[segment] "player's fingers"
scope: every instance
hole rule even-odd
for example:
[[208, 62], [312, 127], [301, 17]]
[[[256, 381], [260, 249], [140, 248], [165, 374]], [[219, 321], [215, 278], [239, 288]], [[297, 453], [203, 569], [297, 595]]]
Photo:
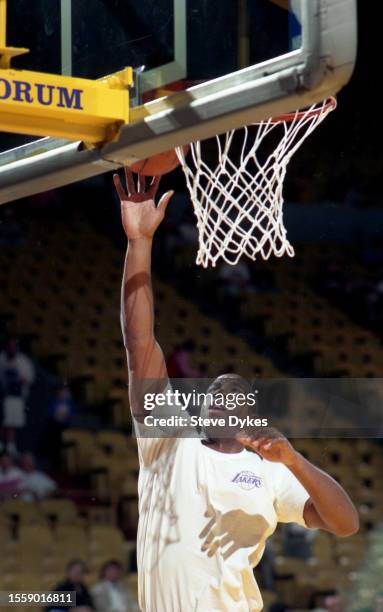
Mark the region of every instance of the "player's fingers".
[[270, 442], [273, 439], [267, 436], [264, 436], [258, 440], [260, 446], [262, 446], [266, 443]]
[[253, 439], [249, 436], [245, 434], [241, 433], [239, 433], [235, 436], [238, 441], [245, 446], [248, 446], [252, 444], [253, 443]]
[[258, 435], [258, 437], [251, 437], [251, 445], [253, 449], [259, 450], [263, 448], [267, 449], [271, 448], [272, 443], [282, 441], [286, 438], [276, 430], [272, 430], [263, 433], [263, 435]]
[[257, 438], [252, 434], [250, 435], [246, 433], [239, 432], [236, 437], [237, 440], [244, 444], [249, 445], [253, 445], [258, 443], [261, 438]]
[[133, 195], [136, 194], [136, 190], [132, 171], [126, 165], [125, 167], [125, 173], [126, 181], [128, 192], [129, 195]]
[[120, 178], [118, 174], [114, 174], [113, 177], [114, 184], [118, 195], [121, 201], [127, 200], [127, 196], [121, 182]]
[[267, 429], [266, 427], [264, 432], [267, 437], [274, 439], [284, 439], [284, 435], [278, 430], [276, 428], [268, 427]]
[[261, 452], [264, 451], [268, 451], [272, 449], [273, 445], [273, 443], [272, 442], [268, 442], [264, 444], [263, 444], [261, 448]]
[[272, 438], [283, 437], [281, 433], [276, 429], [268, 426], [269, 427], [261, 427], [255, 430], [251, 434], [253, 439], [260, 439], [265, 437]]
[[249, 447], [253, 450], [258, 451], [262, 448], [262, 445], [265, 440], [265, 438], [255, 439], [251, 437], [249, 437], [244, 445]]
[[174, 191], [170, 191], [166, 193], [161, 197], [161, 198], [158, 205], [158, 209], [160, 209], [164, 212], [165, 212], [170, 200], [174, 194]]
[[263, 440], [262, 441], [258, 448], [262, 453], [263, 449], [265, 451], [267, 451], [271, 449], [275, 443], [275, 442], [276, 441], [271, 438], [267, 438]]
[[152, 200], [153, 199], [154, 199], [159, 187], [161, 179], [161, 176], [154, 176], [152, 179], [150, 186], [148, 190], [148, 194]]

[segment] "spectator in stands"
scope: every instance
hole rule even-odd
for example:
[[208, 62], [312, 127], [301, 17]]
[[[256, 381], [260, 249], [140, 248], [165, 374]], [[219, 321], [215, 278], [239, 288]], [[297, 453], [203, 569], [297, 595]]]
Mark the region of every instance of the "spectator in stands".
[[340, 595], [336, 590], [328, 590], [330, 591], [315, 592], [311, 595], [309, 609], [318, 612], [346, 612]]
[[123, 569], [120, 562], [113, 560], [106, 563], [101, 570], [101, 580], [93, 587], [91, 591], [95, 607], [98, 612], [140, 612], [137, 603], [127, 587], [123, 582]]
[[191, 365], [190, 358], [195, 349], [195, 343], [191, 340], [187, 340], [181, 344], [177, 345], [173, 352], [169, 356], [167, 360], [167, 365], [168, 373], [170, 378], [197, 378], [200, 376], [200, 372]]
[[51, 496], [56, 490], [56, 483], [47, 475], [43, 472], [36, 469], [35, 459], [32, 453], [23, 453], [20, 461], [20, 465], [22, 472], [22, 482], [20, 488], [20, 495], [24, 501], [29, 501], [39, 500]]
[[16, 429], [24, 427], [26, 420], [25, 411], [30, 389], [35, 377], [35, 370], [32, 361], [23, 353], [19, 349], [17, 340], [14, 338], [9, 338], [5, 345], [4, 349], [0, 354], [0, 381], [3, 392], [3, 421], [2, 426], [5, 432], [5, 439], [6, 447], [9, 453], [13, 454], [17, 454], [16, 443]]
[[0, 457], [0, 498], [4, 499], [16, 496], [19, 492], [22, 484], [22, 479], [23, 475], [21, 470], [14, 465], [12, 457], [7, 452], [3, 452]]
[[56, 389], [54, 397], [51, 401], [48, 408], [48, 423], [46, 435], [46, 453], [53, 467], [60, 468], [60, 451], [63, 431], [71, 425], [76, 409], [75, 405], [72, 399], [71, 392], [68, 386], [61, 385]]
[[60, 385], [56, 390], [55, 395], [49, 406], [49, 418], [62, 429], [69, 427], [75, 413], [75, 407], [69, 387], [65, 385]]
[[[77, 612], [89, 612], [95, 609], [92, 597], [85, 584], [84, 583], [84, 577], [87, 570], [85, 564], [82, 560], [76, 559], [70, 562], [67, 567], [67, 575], [65, 580], [55, 586], [52, 590], [57, 591], [72, 592], [76, 591], [76, 607], [73, 609]], [[62, 607], [55, 605], [45, 608], [46, 612], [53, 612], [64, 611], [68, 609], [68, 607]]]
[[340, 594], [336, 590], [329, 592], [324, 596], [323, 604], [324, 602], [324, 610], [327, 612], [344, 612], [344, 608]]

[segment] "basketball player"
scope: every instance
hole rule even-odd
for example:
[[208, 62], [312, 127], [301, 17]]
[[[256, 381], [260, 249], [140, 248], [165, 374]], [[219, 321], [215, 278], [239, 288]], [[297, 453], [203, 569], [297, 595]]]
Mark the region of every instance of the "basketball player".
[[[341, 537], [350, 536], [358, 530], [358, 515], [351, 501], [341, 486], [297, 452], [286, 438], [274, 431], [261, 435], [255, 431], [241, 438], [217, 438], [210, 429], [204, 441], [197, 437], [137, 437], [140, 463], [138, 549], [139, 601], [142, 612], [255, 612], [262, 609], [262, 599], [252, 571], [263, 554], [266, 540], [275, 530], [278, 522], [294, 522], [304, 527], [322, 529]], [[159, 186], [159, 178], [154, 178], [146, 190], [144, 178], [138, 177], [137, 190], [131, 172], [126, 170], [127, 192], [116, 174], [114, 180], [121, 204], [123, 226], [129, 242], [124, 271], [122, 291], [122, 330], [128, 359], [130, 402], [136, 425], [144, 419], [143, 392], [145, 379], [151, 381], [151, 391], [162, 392], [169, 385], [164, 357], [154, 335], [153, 298], [151, 284], [151, 253], [153, 236], [163, 217], [173, 192], [164, 194], [156, 207], [154, 200]], [[240, 376], [222, 375], [214, 382], [210, 390], [213, 394], [246, 391], [246, 382]], [[216, 406], [213, 399], [208, 414], [222, 413], [224, 408]], [[245, 414], [246, 406], [237, 410]]]

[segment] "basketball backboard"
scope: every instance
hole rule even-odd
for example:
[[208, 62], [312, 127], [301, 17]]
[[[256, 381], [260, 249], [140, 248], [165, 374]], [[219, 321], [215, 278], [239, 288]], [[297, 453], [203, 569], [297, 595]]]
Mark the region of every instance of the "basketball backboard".
[[141, 78], [143, 90], [157, 88], [179, 80], [199, 82], [223, 76], [245, 67], [280, 56], [301, 45], [301, 0], [240, 0], [236, 2], [217, 0], [196, 0], [192, 3], [182, 0], [144, 0], [140, 3], [123, 0], [108, 1], [104, 0], [37, 0], [32, 4], [26, 0], [16, 0], [9, 4], [9, 16], [8, 35], [10, 43], [15, 46], [27, 46], [32, 50], [30, 54], [17, 60], [17, 67], [90, 78], [97, 78], [116, 71], [127, 65], [146, 68]]
[[0, 203], [117, 168], [124, 164], [157, 152], [277, 114], [305, 106], [337, 92], [349, 79], [354, 65], [356, 49], [356, 0], [207, 0], [142, 0], [138, 2], [118, 0], [15, 0], [8, 7], [8, 38], [11, 45], [31, 48], [31, 53], [14, 60], [13, 67], [95, 79], [129, 66], [136, 68], [136, 86], [131, 99], [137, 111], [132, 113], [132, 123], [125, 128], [119, 142], [110, 144], [95, 151], [84, 150], [76, 143], [1, 134], [0, 143]]

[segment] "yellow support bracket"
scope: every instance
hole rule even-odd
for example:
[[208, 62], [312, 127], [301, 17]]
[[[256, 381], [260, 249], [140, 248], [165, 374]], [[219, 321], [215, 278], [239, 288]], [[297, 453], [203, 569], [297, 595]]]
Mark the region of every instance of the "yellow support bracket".
[[29, 49], [24, 48], [20, 48], [8, 47], [6, 41], [7, 35], [6, 31], [7, 21], [7, 0], [0, 0], [0, 68], [7, 69], [11, 67], [11, 62], [13, 57], [19, 56], [24, 54], [29, 53]]
[[0, 45], [0, 68], [6, 69], [10, 68], [12, 59], [18, 56], [29, 53], [29, 49], [23, 48], [6, 47]]
[[28, 49], [7, 47], [6, 36], [7, 0], [0, 0], [0, 131], [20, 133], [35, 136], [47, 136], [63, 138], [70, 140], [84, 140], [89, 147], [117, 139], [123, 125], [129, 123], [129, 88], [133, 83], [133, 70], [129, 67], [96, 81], [65, 76], [48, 74], [30, 71], [10, 69], [12, 57], [28, 53]]
[[21, 133], [30, 135], [58, 137], [70, 140], [83, 140], [92, 145], [116, 140], [123, 125], [129, 122], [129, 88], [133, 83], [133, 69], [128, 67], [120, 72], [97, 81], [21, 70], [0, 70], [0, 131]]

